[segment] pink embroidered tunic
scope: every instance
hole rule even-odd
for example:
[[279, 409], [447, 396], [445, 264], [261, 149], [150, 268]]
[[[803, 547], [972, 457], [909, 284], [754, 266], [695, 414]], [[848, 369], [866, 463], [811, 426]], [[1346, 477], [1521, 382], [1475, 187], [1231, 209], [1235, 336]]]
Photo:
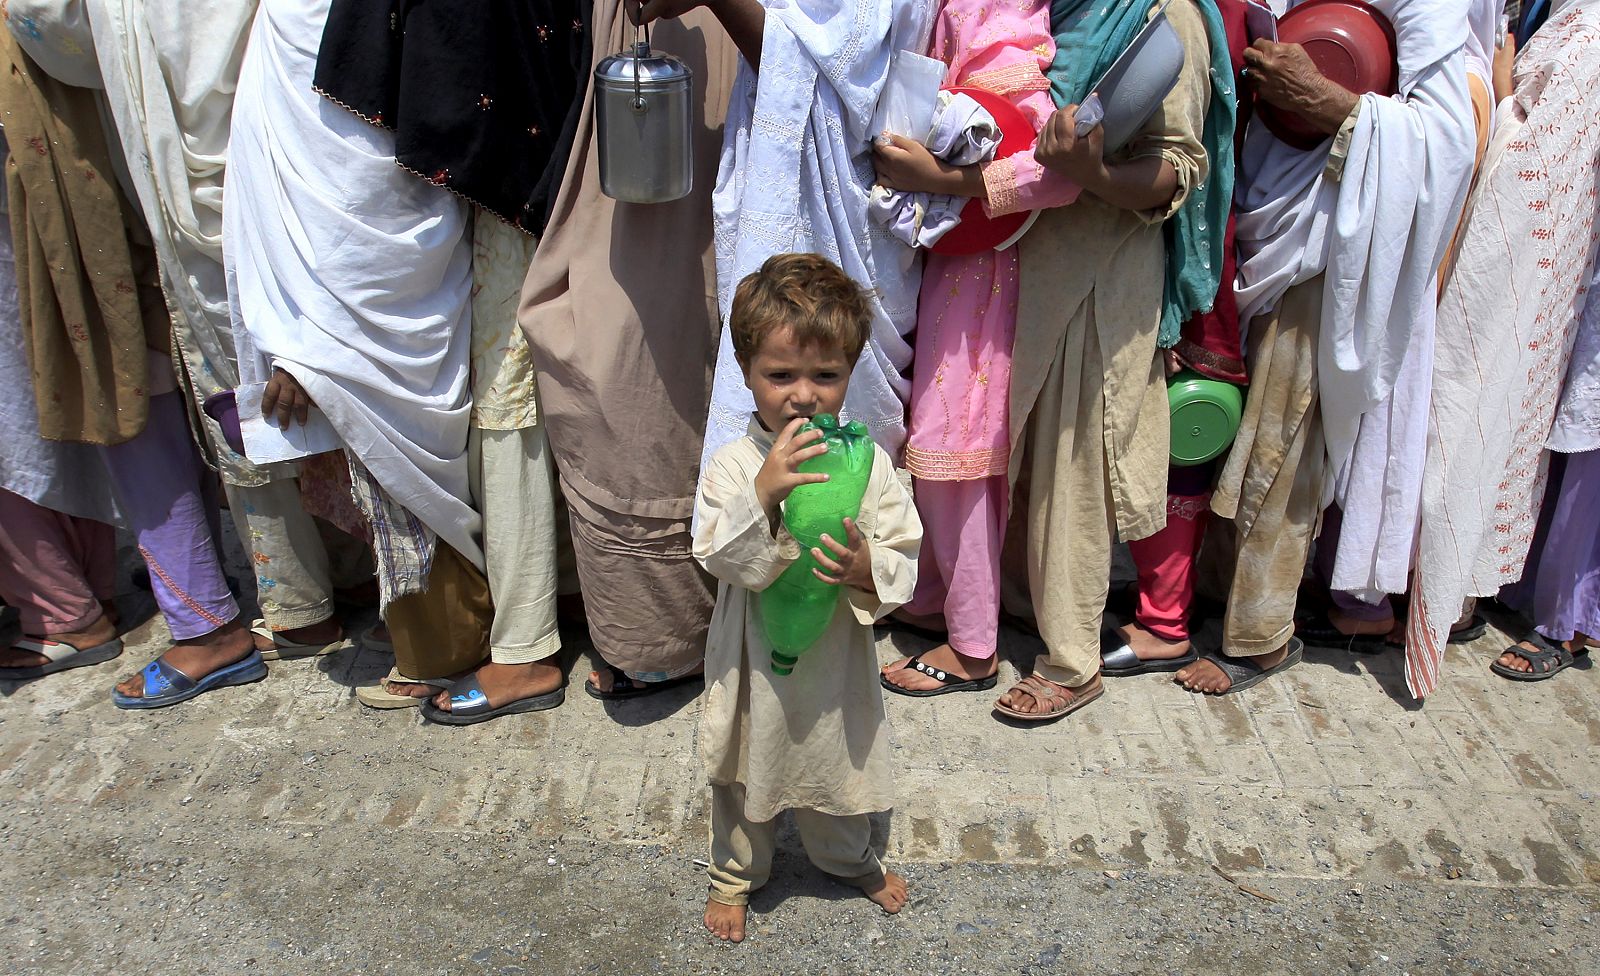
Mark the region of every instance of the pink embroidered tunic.
[[[1007, 474], [1009, 459], [1008, 401], [1018, 288], [1018, 252], [1014, 245], [1002, 251], [955, 256], [928, 254], [919, 301], [906, 466], [915, 477], [930, 481], [972, 480]], [[945, 85], [982, 88], [1007, 97], [1022, 110], [1038, 133], [1055, 108], [1044, 71], [1055, 54], [1046, 0], [947, 0], [938, 12], [929, 53], [949, 65]], [[983, 166], [990, 215], [1060, 206], [1075, 201], [1080, 187], [1038, 165], [1030, 149]]]

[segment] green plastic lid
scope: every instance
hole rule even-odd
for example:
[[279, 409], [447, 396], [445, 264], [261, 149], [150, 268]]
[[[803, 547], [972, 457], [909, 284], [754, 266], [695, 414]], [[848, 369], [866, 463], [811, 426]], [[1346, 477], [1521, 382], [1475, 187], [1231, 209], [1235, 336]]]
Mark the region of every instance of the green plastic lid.
[[1171, 414], [1170, 462], [1178, 467], [1199, 464], [1219, 456], [1233, 441], [1242, 419], [1243, 391], [1233, 384], [1208, 378], [1186, 369], [1168, 380], [1168, 395]]

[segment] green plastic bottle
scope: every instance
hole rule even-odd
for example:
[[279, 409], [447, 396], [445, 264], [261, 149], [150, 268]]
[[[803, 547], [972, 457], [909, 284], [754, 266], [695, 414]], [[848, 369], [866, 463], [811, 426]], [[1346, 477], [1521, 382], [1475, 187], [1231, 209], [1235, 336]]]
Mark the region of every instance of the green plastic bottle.
[[857, 519], [873, 466], [874, 446], [865, 426], [856, 420], [841, 427], [833, 415], [819, 414], [801, 428], [801, 432], [820, 429], [829, 452], [801, 463], [798, 471], [828, 473], [828, 482], [796, 486], [783, 504], [783, 521], [804, 552], [773, 584], [760, 594], [763, 629], [771, 648], [772, 671], [782, 676], [791, 673], [800, 655], [828, 629], [841, 595], [839, 587], [818, 580], [812, 571], [818, 565], [809, 550], [817, 547], [829, 552], [819, 538], [825, 533], [843, 544], [847, 540], [843, 519]]

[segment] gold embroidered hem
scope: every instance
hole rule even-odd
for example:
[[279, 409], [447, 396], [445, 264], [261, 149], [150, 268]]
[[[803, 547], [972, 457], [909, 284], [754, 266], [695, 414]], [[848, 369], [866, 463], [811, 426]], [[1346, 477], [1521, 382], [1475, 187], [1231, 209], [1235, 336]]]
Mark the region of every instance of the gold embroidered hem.
[[929, 481], [969, 481], [1007, 474], [1009, 469], [1009, 450], [1004, 448], [965, 452], [928, 451], [908, 445], [905, 451], [905, 467], [914, 477]]

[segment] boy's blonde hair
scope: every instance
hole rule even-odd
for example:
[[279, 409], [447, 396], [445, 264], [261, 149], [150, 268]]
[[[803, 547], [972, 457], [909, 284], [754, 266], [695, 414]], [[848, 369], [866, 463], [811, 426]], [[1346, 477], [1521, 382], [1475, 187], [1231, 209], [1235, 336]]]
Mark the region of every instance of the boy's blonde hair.
[[853, 367], [867, 340], [872, 316], [870, 294], [829, 259], [814, 253], [789, 253], [772, 256], [739, 283], [733, 300], [730, 319], [731, 339], [739, 363], [746, 368], [769, 335], [781, 329], [789, 329], [798, 346], [838, 346]]

